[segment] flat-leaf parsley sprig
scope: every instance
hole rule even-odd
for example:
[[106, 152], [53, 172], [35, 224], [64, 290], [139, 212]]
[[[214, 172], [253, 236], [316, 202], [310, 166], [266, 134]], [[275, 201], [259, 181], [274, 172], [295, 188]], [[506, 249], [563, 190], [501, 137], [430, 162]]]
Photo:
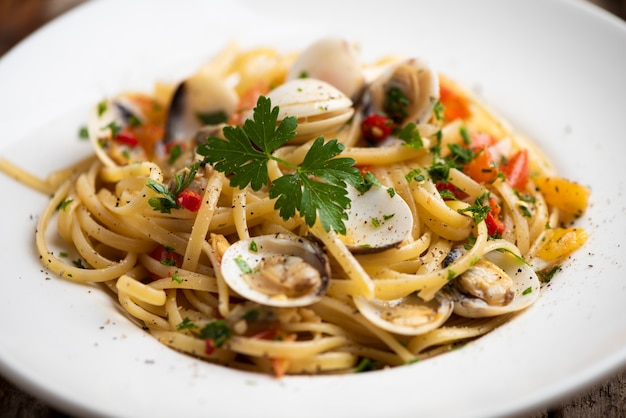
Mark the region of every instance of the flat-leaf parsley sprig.
[[346, 148], [335, 139], [325, 142], [322, 136], [315, 140], [299, 166], [276, 157], [272, 153], [294, 137], [298, 118], [291, 116], [285, 118], [278, 124], [279, 107], [271, 107], [271, 100], [264, 96], [260, 96], [253, 111], [253, 119], [246, 120], [242, 126], [227, 126], [222, 130], [225, 138], [209, 137], [206, 142], [198, 146], [196, 152], [204, 158], [203, 162], [212, 164], [214, 169], [229, 176], [231, 187], [245, 188], [249, 185], [253, 190], [257, 191], [270, 184], [267, 164], [271, 160], [291, 169], [293, 173], [284, 175], [273, 182], [269, 191], [269, 197], [277, 199], [274, 207], [285, 220], [291, 218], [298, 211], [308, 226], [313, 226], [318, 216], [325, 231], [332, 229], [339, 233], [346, 234], [346, 228], [344, 222], [348, 217], [346, 211], [350, 204], [350, 200], [347, 196], [346, 183], [356, 186], [363, 180], [359, 170], [354, 166], [356, 162], [353, 158], [334, 158]]

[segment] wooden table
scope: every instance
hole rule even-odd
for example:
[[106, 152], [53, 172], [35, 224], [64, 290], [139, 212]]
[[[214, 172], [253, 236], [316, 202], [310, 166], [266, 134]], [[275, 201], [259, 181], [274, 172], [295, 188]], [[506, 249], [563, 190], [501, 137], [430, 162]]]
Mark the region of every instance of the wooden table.
[[[575, 418], [598, 417], [614, 418], [626, 416], [626, 368], [625, 368], [577, 394], [573, 394], [568, 398], [557, 404], [524, 414], [527, 418]], [[53, 18], [85, 0], [0, 0], [0, 56], [16, 43], [38, 27]], [[69, 416], [48, 406], [43, 402], [18, 388], [0, 375], [0, 417], [49, 418], [60, 418]], [[626, 0], [588, 0], [624, 19], [626, 19]]]

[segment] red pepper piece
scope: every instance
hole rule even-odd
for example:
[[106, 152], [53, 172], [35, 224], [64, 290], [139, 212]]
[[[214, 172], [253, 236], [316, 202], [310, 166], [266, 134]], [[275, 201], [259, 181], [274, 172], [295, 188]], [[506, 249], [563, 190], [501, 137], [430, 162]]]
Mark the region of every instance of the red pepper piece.
[[504, 174], [508, 183], [515, 189], [519, 190], [523, 190], [528, 182], [529, 174], [529, 168], [528, 151], [525, 149], [519, 151], [508, 160], [505, 164], [501, 166], [501, 170]]
[[381, 142], [389, 136], [393, 130], [394, 124], [391, 119], [381, 115], [375, 114], [371, 114], [362, 121], [361, 126], [362, 132], [365, 138], [370, 141], [376, 143]]
[[139, 144], [139, 140], [133, 135], [130, 132], [122, 131], [115, 137], [115, 141], [119, 143], [128, 145], [132, 147], [136, 146]]
[[[447, 190], [454, 194], [455, 198], [459, 200], [461, 200], [465, 199], [468, 195], [454, 185], [453, 184], [442, 181], [437, 181], [436, 186], [437, 190], [441, 191], [442, 190]], [[444, 198], [444, 200], [452, 200], [450, 199]]]
[[488, 229], [488, 234], [492, 237], [501, 236], [505, 230], [505, 224], [500, 220], [499, 216], [501, 211], [501, 207], [493, 197], [489, 199], [490, 210], [485, 219], [486, 225]]
[[176, 200], [179, 205], [184, 208], [192, 212], [196, 212], [200, 209], [202, 202], [202, 196], [193, 190], [186, 189], [179, 193]]
[[465, 98], [443, 84], [442, 82], [440, 85], [440, 101], [444, 108], [444, 112], [443, 116], [445, 121], [451, 121], [457, 119], [466, 119], [471, 116], [471, 111]]

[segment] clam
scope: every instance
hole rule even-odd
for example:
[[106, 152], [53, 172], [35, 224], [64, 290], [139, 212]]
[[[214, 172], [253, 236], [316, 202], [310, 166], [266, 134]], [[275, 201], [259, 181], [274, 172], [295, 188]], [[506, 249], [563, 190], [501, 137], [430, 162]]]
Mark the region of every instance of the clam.
[[185, 141], [192, 139], [201, 127], [207, 125], [216, 125], [227, 121], [230, 114], [234, 112], [239, 100], [238, 96], [234, 89], [228, 86], [220, 75], [210, 71], [200, 71], [177, 85], [169, 104], [164, 136], [164, 142]]
[[144, 116], [139, 107], [128, 97], [122, 95], [117, 97], [101, 101], [91, 112], [88, 122], [88, 135], [98, 157], [106, 166], [113, 167], [126, 164], [131, 161], [142, 161], [148, 159], [142, 147], [135, 146], [116, 139], [117, 134], [129, 125], [144, 123]]
[[449, 296], [439, 293], [433, 300], [426, 302], [414, 294], [395, 300], [382, 300], [376, 299], [368, 301], [362, 295], [354, 298], [355, 304], [360, 313], [372, 323], [383, 329], [396, 334], [407, 335], [420, 335], [437, 328], [449, 318], [453, 311], [453, 302]]
[[361, 94], [365, 81], [360, 58], [353, 45], [343, 39], [337, 38], [324, 38], [313, 43], [299, 55], [292, 65], [285, 79], [290, 80], [305, 78], [310, 78], [322, 80], [332, 85], [341, 91], [352, 100], [356, 100]]
[[357, 189], [348, 185], [347, 190], [351, 202], [347, 212], [348, 218], [345, 222], [346, 230], [346, 235], [339, 235], [339, 239], [354, 253], [364, 253], [380, 251], [399, 245], [410, 236], [413, 226], [413, 218], [411, 210], [407, 203], [390, 187], [373, 185], [368, 191], [361, 194]]
[[275, 234], [258, 236], [236, 242], [225, 251], [222, 258], [221, 272], [225, 281], [231, 289], [241, 296], [263, 305], [279, 307], [293, 307], [310, 305], [321, 299], [327, 288], [330, 276], [330, 269], [327, 257], [316, 244], [305, 238], [290, 234]]
[[514, 312], [526, 308], [536, 301], [540, 292], [540, 281], [532, 267], [510, 253], [494, 251], [486, 255], [486, 258], [480, 260], [462, 274], [447, 288], [447, 292], [455, 302], [454, 312], [459, 315], [472, 318], [494, 316]]
[[385, 114], [401, 126], [411, 122], [418, 124], [427, 122], [431, 116], [435, 105], [439, 99], [439, 83], [437, 73], [424, 62], [416, 58], [411, 58], [395, 64], [368, 85], [365, 101], [368, 113]]
[[266, 96], [270, 98], [272, 106], [279, 106], [278, 121], [290, 116], [297, 117], [298, 126], [296, 130], [296, 135], [290, 142], [295, 143], [302, 143], [313, 138], [334, 133], [350, 119], [354, 113], [352, 100], [339, 90], [326, 82], [311, 78], [297, 79], [288, 81], [274, 89]]

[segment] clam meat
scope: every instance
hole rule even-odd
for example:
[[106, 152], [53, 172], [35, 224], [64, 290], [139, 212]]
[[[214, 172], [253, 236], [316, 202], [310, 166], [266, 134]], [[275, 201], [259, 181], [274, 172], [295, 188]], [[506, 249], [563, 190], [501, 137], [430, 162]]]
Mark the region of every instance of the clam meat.
[[384, 300], [374, 299], [369, 301], [361, 296], [355, 297], [354, 301], [360, 313], [372, 323], [392, 333], [404, 335], [420, 335], [437, 328], [449, 318], [453, 311], [453, 303], [450, 296], [439, 293], [433, 300], [426, 302], [414, 294], [395, 300]]
[[273, 234], [253, 237], [236, 242], [227, 249], [222, 257], [221, 270], [224, 279], [231, 289], [241, 296], [260, 304], [279, 307], [292, 307], [309, 305], [319, 300], [325, 292], [330, 278], [330, 267], [327, 257], [317, 245], [305, 238], [290, 234]]
[[494, 316], [524, 309], [536, 301], [540, 293], [540, 281], [532, 267], [510, 253], [502, 252], [490, 252], [485, 258], [480, 260], [458, 277], [446, 289], [454, 301], [454, 312], [459, 315], [471, 318]]

